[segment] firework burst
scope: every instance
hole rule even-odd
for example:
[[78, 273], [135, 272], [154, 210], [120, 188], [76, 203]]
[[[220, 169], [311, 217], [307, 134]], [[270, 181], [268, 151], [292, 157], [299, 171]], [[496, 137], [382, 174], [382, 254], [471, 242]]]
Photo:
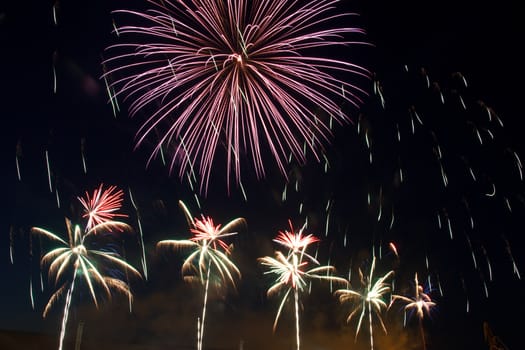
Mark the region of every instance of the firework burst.
[[[78, 225], [73, 226], [70, 220], [66, 218], [66, 224], [68, 232], [69, 243], [59, 236], [43, 228], [33, 227], [31, 233], [41, 235], [63, 244], [63, 247], [53, 249], [43, 256], [41, 260], [42, 265], [48, 267], [48, 274], [55, 286], [61, 285], [50, 298], [43, 312], [45, 318], [54, 304], [66, 293], [66, 299], [65, 303], [60, 336], [59, 349], [62, 349], [72, 297], [76, 283], [83, 280], [88, 287], [91, 299], [98, 308], [99, 302], [98, 292], [103, 291], [105, 298], [111, 298], [111, 289], [121, 292], [131, 299], [132, 295], [128, 284], [121, 279], [105, 275], [98, 262], [109, 264], [121, 270], [133, 273], [136, 277], [141, 277], [140, 273], [132, 266], [122, 259], [118, 253], [112, 250], [94, 249], [89, 249], [89, 244], [103, 231], [110, 232], [115, 229], [122, 231], [131, 229], [126, 223], [115, 221], [107, 221], [98, 224], [83, 232]], [[71, 272], [70, 278], [65, 277]]]
[[90, 230], [95, 226], [104, 222], [113, 220], [118, 217], [127, 217], [127, 214], [116, 213], [120, 209], [122, 204], [124, 192], [115, 186], [110, 186], [106, 189], [103, 190], [103, 184], [100, 184], [99, 188], [94, 190], [92, 195], [86, 191], [85, 193], [85, 197], [77, 197], [81, 204], [84, 212], [82, 216], [83, 218], [87, 218], [86, 230]]
[[[308, 281], [316, 279], [342, 283], [347, 283], [344, 279], [331, 275], [335, 268], [329, 265], [320, 265], [319, 262], [310, 255], [304, 252], [308, 245], [319, 240], [314, 235], [302, 236], [302, 230], [298, 233], [294, 233], [293, 228], [290, 222], [291, 231], [280, 232], [275, 241], [286, 246], [290, 249], [287, 255], [279, 251], [275, 251], [275, 258], [267, 256], [258, 259], [261, 265], [268, 269], [264, 274], [272, 274], [276, 276], [275, 283], [268, 289], [267, 294], [269, 297], [282, 292], [283, 294], [274, 322], [273, 328], [274, 332], [284, 306], [292, 293], [294, 300], [295, 317], [296, 329], [296, 349], [300, 349], [299, 305], [300, 292], [304, 291]], [[309, 262], [314, 264], [313, 268], [306, 268]], [[308, 260], [304, 259], [308, 256]]]
[[204, 325], [210, 280], [212, 276], [211, 274], [212, 268], [217, 274], [218, 280], [217, 285], [220, 286], [221, 282], [230, 282], [235, 288], [235, 279], [242, 276], [237, 266], [229, 259], [234, 245], [227, 245], [223, 238], [238, 234], [230, 230], [242, 225], [246, 225], [244, 218], [236, 218], [221, 228], [221, 225], [215, 225], [212, 218], [203, 216], [200, 218], [194, 218], [184, 203], [179, 200], [179, 204], [185, 215], [190, 227], [190, 232], [195, 236], [186, 240], [162, 240], [157, 243], [157, 248], [191, 249], [191, 253], [187, 257], [182, 266], [182, 272], [185, 280], [191, 282], [197, 281], [204, 286], [204, 296], [202, 314], [198, 324], [197, 344], [198, 350], [202, 350], [203, 342]]
[[361, 28], [341, 27], [337, 24], [355, 14], [334, 12], [337, 0], [288, 1], [207, 1], [201, 0], [167, 1], [149, 0], [156, 8], [145, 12], [122, 10], [116, 13], [132, 16], [140, 25], [126, 25], [118, 28], [119, 37], [137, 36], [142, 41], [113, 45], [109, 49], [113, 56], [103, 63], [109, 68], [104, 77], [110, 74], [117, 93], [131, 100], [130, 113], [136, 116], [140, 111], [149, 114], [138, 131], [137, 145], [143, 143], [146, 137], [158, 131], [160, 138], [149, 160], [162, 152], [162, 148], [173, 148], [171, 170], [177, 163], [180, 177], [196, 166], [200, 173], [202, 191], [207, 189], [218, 146], [223, 144], [226, 154], [226, 167], [228, 188], [233, 177], [239, 183], [241, 176], [241, 156], [249, 155], [258, 178], [265, 176], [264, 152], [268, 149], [282, 174], [286, 174], [287, 159], [291, 153], [301, 164], [307, 161], [302, 149], [305, 143], [318, 161], [325, 145], [330, 140], [332, 119], [341, 124], [350, 122], [350, 116], [341, 107], [342, 102], [358, 107], [366, 93], [357, 83], [360, 78], [368, 82], [369, 72], [357, 64], [328, 56], [312, 55], [314, 48], [325, 52], [364, 42], [358, 39], [365, 33]]
[[405, 313], [413, 314], [414, 312], [418, 319], [420, 331], [422, 339], [423, 349], [426, 350], [426, 344], [423, 327], [423, 320], [425, 316], [429, 316], [431, 309], [435, 307], [436, 303], [432, 301], [431, 297], [425, 291], [424, 287], [419, 284], [417, 273], [416, 272], [414, 280], [415, 286], [415, 295], [411, 298], [399, 295], [392, 295], [392, 299], [391, 304], [398, 300], [406, 303], [404, 309]]
[[376, 258], [374, 257], [372, 261], [368, 276], [364, 277], [360, 268], [359, 271], [360, 281], [363, 288], [362, 292], [357, 291], [350, 289], [338, 289], [335, 293], [341, 303], [350, 302], [355, 303], [356, 306], [347, 318], [347, 322], [350, 322], [352, 318], [360, 312], [359, 319], [356, 330], [356, 340], [360, 330], [365, 314], [368, 314], [370, 341], [370, 346], [372, 350], [374, 345], [373, 338], [373, 325], [372, 317], [375, 313], [384, 332], [388, 332], [381, 317], [382, 310], [387, 308], [387, 304], [384, 300], [384, 295], [390, 292], [392, 287], [386, 281], [393, 276], [394, 272], [390, 271], [373, 282]]

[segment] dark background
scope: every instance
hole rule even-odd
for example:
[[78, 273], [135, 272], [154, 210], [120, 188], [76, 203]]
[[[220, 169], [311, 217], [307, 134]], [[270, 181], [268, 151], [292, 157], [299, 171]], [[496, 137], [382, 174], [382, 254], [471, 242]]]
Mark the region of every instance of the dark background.
[[[183, 198], [198, 213], [191, 191], [156, 160], [146, 169], [148, 147], [133, 150], [136, 121], [130, 120], [121, 100], [122, 111], [113, 117], [101, 77], [104, 49], [116, 41], [112, 33], [112, 9], [145, 7], [140, 1], [59, 1], [58, 26], [53, 25], [52, 1], [7, 1], [0, 5], [0, 111], [4, 125], [2, 141], [4, 199], [1, 213], [0, 270], [3, 276], [0, 297], [0, 347], [8, 349], [53, 348], [59, 327], [62, 303], [46, 321], [40, 317], [51, 291], [35, 289], [35, 309], [30, 308], [29, 279], [39, 285], [38, 248], [29, 249], [28, 229], [35, 225], [63, 232], [63, 217], [70, 214], [75, 197], [103, 182], [132, 189], [141, 211], [151, 279], [132, 283], [136, 293], [134, 313], [128, 316], [125, 301], [117, 301], [96, 312], [91, 304], [79, 305], [70, 320], [71, 343], [80, 323], [85, 322], [83, 346], [87, 348], [181, 348], [193, 346], [195, 318], [200, 309], [200, 291], [180, 283], [179, 258], [155, 253], [154, 243], [186, 228], [176, 202]], [[468, 81], [470, 102], [481, 99], [505, 119], [505, 140], [523, 154], [522, 122], [523, 14], [516, 1], [504, 0], [485, 4], [475, 1], [342, 1], [340, 7], [362, 14], [356, 23], [364, 27], [374, 48], [359, 51], [358, 57], [382, 82], [391, 101], [411, 100], [403, 94], [418, 85], [402, 74], [404, 65], [421, 78], [420, 69], [424, 67], [433, 81], [448, 82], [453, 72], [462, 72]], [[278, 229], [285, 229], [287, 217], [298, 221], [297, 208], [299, 202], [310, 203], [312, 230], [324, 235], [324, 214], [315, 209], [323, 208], [327, 198], [324, 189], [338, 193], [338, 211], [334, 218], [341, 229], [323, 241], [319, 251], [327, 257], [328, 251], [339, 252], [335, 261], [344, 274], [351, 256], [357, 266], [369, 256], [371, 242], [379, 246], [377, 230], [366, 217], [366, 185], [376, 190], [382, 176], [370, 177], [360, 168], [367, 155], [362, 143], [343, 130], [334, 144], [341, 150], [332, 155], [343, 162], [331, 176], [324, 176], [315, 164], [295, 171], [305, 180], [300, 193], [286, 205], [279, 204], [283, 181], [271, 171], [267, 180], [246, 179], [249, 201], [245, 204], [238, 189], [227, 197], [223, 179], [216, 178], [207, 198], [202, 198], [203, 210], [223, 222], [238, 216], [246, 217], [250, 227], [237, 239], [237, 256], [244, 278], [237, 294], [211, 305], [205, 347], [234, 348], [242, 338], [246, 348], [265, 348], [269, 343], [284, 348], [292, 348], [291, 319], [284, 317], [278, 332], [271, 336], [271, 324], [276, 305], [263, 296], [268, 284], [253, 262], [258, 256], [272, 253], [271, 239]], [[401, 193], [397, 208], [405, 213], [393, 235], [403, 251], [397, 279], [408, 286], [415, 271], [425, 273], [422, 243], [449, 289], [443, 298], [437, 297], [439, 305], [432, 319], [424, 322], [430, 349], [484, 348], [482, 325], [485, 320], [512, 350], [520, 348], [523, 283], [512, 273], [501, 235], [504, 230], [519, 268], [523, 266], [521, 208], [512, 217], [495, 213], [480, 200], [472, 205], [479, 208], [480, 221], [488, 225], [479, 231], [478, 247], [494, 247], [491, 257], [495, 278], [490, 284], [490, 297], [485, 299], [465, 243], [453, 245], [429, 232], [430, 220], [425, 209], [432, 210], [435, 197], [418, 197], [418, 189], [437, 186], [423, 178], [414, 182], [414, 191]], [[355, 323], [348, 329], [334, 299], [320, 292], [305, 303], [304, 348], [337, 348], [352, 345]], [[388, 314], [389, 337], [382, 336], [376, 328], [377, 348], [404, 349], [421, 347], [416, 322], [403, 330], [400, 326], [402, 312]], [[53, 172], [53, 186], [60, 189], [61, 208], [57, 208], [55, 195], [48, 191], [44, 152], [49, 149]], [[139, 266], [138, 240], [134, 236], [123, 238], [132, 264]], [[451, 146], [465, 135], [454, 128], [462, 123], [451, 120], [443, 130], [450, 130]], [[341, 247], [341, 235], [346, 221], [351, 222], [351, 248]], [[16, 179], [15, 157], [18, 144], [21, 148], [22, 182]], [[81, 140], [85, 138], [88, 173], [82, 173], [80, 151]], [[366, 328], [362, 329], [356, 347], [367, 348]], [[136, 215], [127, 196], [124, 209], [135, 223]], [[14, 265], [9, 262], [10, 235], [14, 245]], [[53, 62], [57, 73], [57, 94], [53, 93]], [[412, 163], [415, 168], [426, 167], [416, 156]], [[462, 289], [458, 275], [467, 280], [467, 292]], [[465, 313], [465, 298], [470, 298], [470, 313]], [[522, 194], [520, 183], [508, 190]], [[372, 104], [363, 111], [373, 114], [377, 107]], [[399, 119], [396, 109], [385, 117]], [[364, 215], [347, 208], [363, 208]], [[373, 138], [380, 149], [382, 137]], [[390, 269], [388, 258], [381, 269]], [[446, 200], [461, 201], [450, 194]]]

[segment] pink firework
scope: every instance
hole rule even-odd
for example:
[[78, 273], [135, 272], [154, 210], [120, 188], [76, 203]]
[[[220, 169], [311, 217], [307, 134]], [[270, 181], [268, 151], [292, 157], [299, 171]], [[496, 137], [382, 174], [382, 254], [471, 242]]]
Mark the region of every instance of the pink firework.
[[160, 135], [150, 160], [165, 149], [172, 150], [170, 170], [177, 165], [180, 177], [198, 168], [201, 190], [206, 191], [219, 144], [224, 146], [228, 189], [233, 176], [238, 183], [241, 177], [241, 157], [251, 159], [257, 178], [265, 176], [264, 152], [268, 150], [285, 177], [287, 160], [291, 154], [302, 165], [306, 160], [305, 147], [319, 160], [326, 144], [330, 141], [332, 120], [340, 124], [350, 123], [351, 117], [340, 107], [343, 103], [358, 107], [367, 93], [351, 81], [368, 81], [370, 74], [366, 69], [354, 63], [330, 57], [329, 53], [353, 44], [365, 44], [359, 40], [352, 40], [348, 36], [365, 34], [361, 28], [340, 27], [353, 13], [337, 13], [335, 0], [312, 0], [308, 1], [266, 0], [191, 0], [148, 0], [156, 8], [144, 12], [121, 10], [116, 13], [134, 16], [137, 25], [126, 25], [116, 29], [120, 37], [132, 36], [141, 41], [114, 45], [109, 48], [113, 56], [103, 62], [109, 69], [103, 77], [111, 75], [112, 87], [130, 101], [130, 115], [142, 113], [148, 115], [137, 132], [137, 147], [151, 134]]
[[221, 224], [215, 225], [212, 218], [208, 217], [202, 216], [202, 219], [194, 218], [194, 227], [189, 230], [195, 235], [189, 240], [196, 242], [203, 241], [209, 245], [210, 245], [216, 250], [219, 245], [224, 251], [229, 252], [229, 245], [224, 242], [220, 237], [232, 235], [231, 233], [226, 233], [221, 230]]
[[117, 217], [127, 217], [127, 214], [116, 213], [121, 208], [124, 194], [123, 191], [115, 186], [110, 186], [106, 189], [103, 189], [103, 184], [100, 184], [99, 188], [94, 190], [92, 195], [86, 191], [85, 193], [85, 197], [77, 197], [83, 207], [84, 213], [82, 217], [87, 219], [86, 229], [87, 231], [97, 225], [105, 222], [114, 220]]
[[308, 246], [313, 243], [319, 242], [318, 238], [311, 234], [303, 235], [305, 224], [297, 233], [294, 229], [292, 224], [289, 219], [290, 231], [279, 231], [277, 236], [273, 241], [284, 246], [289, 249], [289, 254], [295, 254], [299, 253], [307, 255], [311, 260], [316, 261], [313, 257], [306, 253], [305, 251]]

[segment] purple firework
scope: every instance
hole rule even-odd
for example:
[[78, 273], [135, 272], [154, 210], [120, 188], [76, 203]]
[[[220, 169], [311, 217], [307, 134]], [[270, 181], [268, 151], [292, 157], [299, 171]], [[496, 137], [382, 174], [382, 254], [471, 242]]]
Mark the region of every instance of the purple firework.
[[269, 150], [282, 174], [286, 176], [287, 159], [292, 155], [301, 165], [306, 162], [306, 148], [319, 160], [322, 155], [324, 145], [330, 141], [332, 120], [341, 124], [351, 122], [350, 117], [340, 107], [345, 101], [357, 108], [367, 92], [347, 80], [368, 79], [370, 75], [366, 69], [354, 63], [330, 57], [330, 52], [351, 44], [366, 44], [361, 40], [351, 41], [348, 35], [364, 35], [363, 29], [341, 26], [354, 13], [337, 13], [335, 0], [290, 1], [286, 0], [178, 0], [148, 0], [156, 7], [145, 12], [122, 10], [115, 12], [135, 17], [137, 25], [126, 25], [115, 29], [120, 36], [133, 35], [137, 42], [114, 45], [107, 49], [113, 54], [103, 64], [109, 68], [104, 77], [111, 76], [117, 95], [123, 95], [130, 100], [130, 115], [141, 113], [148, 115], [137, 132], [137, 147], [153, 132], [160, 134], [150, 160], [164, 149], [172, 149], [170, 171], [178, 164], [180, 177], [196, 168], [199, 172], [201, 191], [207, 189], [218, 145], [224, 145], [228, 188], [232, 177], [238, 182], [241, 177], [241, 156], [247, 156], [253, 164], [258, 179], [264, 177], [263, 150]]

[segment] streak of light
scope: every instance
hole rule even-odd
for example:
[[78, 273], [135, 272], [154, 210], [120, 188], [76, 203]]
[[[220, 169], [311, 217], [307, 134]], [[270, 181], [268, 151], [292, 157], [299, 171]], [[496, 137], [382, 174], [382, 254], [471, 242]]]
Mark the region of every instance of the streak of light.
[[46, 165], [47, 167], [48, 181], [49, 189], [51, 193], [53, 192], [51, 180], [51, 174], [49, 158], [48, 151], [47, 149], [45, 152]]

